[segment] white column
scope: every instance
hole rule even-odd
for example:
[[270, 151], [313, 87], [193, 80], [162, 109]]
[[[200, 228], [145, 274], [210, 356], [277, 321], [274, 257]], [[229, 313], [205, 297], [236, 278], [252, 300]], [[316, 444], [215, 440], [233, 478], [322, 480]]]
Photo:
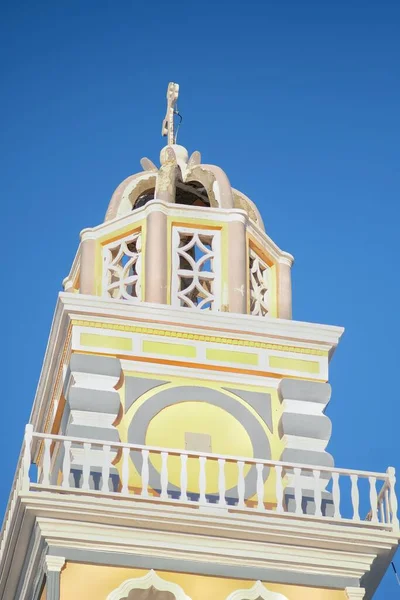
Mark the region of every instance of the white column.
[[279, 318], [288, 319], [292, 319], [292, 296], [291, 273], [291, 269], [294, 259], [290, 254], [286, 253], [279, 258], [278, 271], [278, 314]]
[[166, 214], [154, 207], [147, 218], [146, 231], [146, 242], [144, 256], [145, 282], [145, 301], [154, 303], [167, 304], [168, 254], [172, 251], [167, 246], [167, 230], [168, 224]]
[[65, 564], [66, 560], [64, 557], [54, 556], [48, 555], [45, 559], [45, 564], [47, 579], [46, 600], [60, 600], [60, 577], [61, 571]]
[[81, 232], [81, 242], [80, 277], [80, 293], [83, 294], [96, 295], [95, 283], [96, 285], [95, 276], [95, 258], [96, 242], [91, 229], [86, 229]]
[[229, 223], [228, 236], [229, 234], [228, 250], [229, 254], [228, 261], [228, 282], [229, 312], [247, 314], [247, 280], [249, 276], [249, 270], [247, 262], [246, 232], [245, 223], [240, 221], [234, 221]]

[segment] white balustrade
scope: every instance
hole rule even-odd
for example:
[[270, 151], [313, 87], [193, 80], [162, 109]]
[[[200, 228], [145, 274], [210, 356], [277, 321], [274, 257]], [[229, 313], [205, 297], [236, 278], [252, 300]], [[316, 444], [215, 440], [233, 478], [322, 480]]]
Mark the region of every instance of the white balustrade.
[[313, 470], [314, 484], [315, 482], [314, 488], [315, 516], [320, 517], [322, 516], [322, 505], [321, 482], [320, 477], [321, 473], [320, 470]]
[[218, 459], [219, 476], [218, 479], [219, 500], [218, 502], [219, 506], [226, 506], [226, 500], [225, 495], [226, 491], [225, 472], [225, 460], [223, 459]]
[[181, 463], [180, 485], [181, 491], [180, 496], [180, 500], [185, 502], [188, 500], [187, 491], [187, 482], [188, 484], [187, 475], [187, 463], [188, 457], [185, 453], [180, 455]]
[[[360, 494], [362, 490], [362, 507], [368, 502], [370, 509], [365, 521], [366, 526], [399, 531], [399, 521], [397, 516], [398, 504], [395, 492], [395, 471], [390, 467], [386, 473], [360, 472], [346, 469], [318, 467], [283, 462], [119, 443], [106, 443], [100, 440], [91, 440], [33, 432], [31, 425], [26, 428], [23, 448], [3, 524], [0, 545], [0, 554], [4, 547], [13, 520], [19, 494], [45, 491], [108, 495], [114, 498], [119, 496], [140, 497], [148, 502], [167, 502], [197, 506], [201, 509], [211, 504], [229, 511], [261, 511], [265, 515], [284, 516], [290, 512], [293, 518], [310, 519], [317, 518], [343, 523], [360, 522]], [[30, 481], [30, 469], [33, 455], [38, 463], [36, 481]], [[178, 493], [169, 493], [170, 479], [179, 484]], [[310, 479], [313, 497], [303, 488], [306, 477]], [[358, 483], [363, 479], [369, 486], [369, 493]], [[159, 482], [155, 478], [155, 464], [159, 464]], [[294, 506], [288, 501], [294, 487]], [[350, 480], [350, 493], [343, 483]], [[330, 480], [332, 492], [325, 491]], [[136, 457], [141, 457], [141, 462], [136, 466]], [[117, 478], [110, 486], [110, 478]], [[91, 463], [96, 455], [96, 465]], [[73, 451], [74, 463], [71, 467]], [[160, 462], [152, 460], [157, 457]]]
[[82, 473], [83, 477], [82, 482], [82, 490], [90, 490], [90, 457], [91, 443], [85, 442], [83, 445], [84, 449], [83, 458]]
[[64, 440], [64, 454], [62, 470], [62, 488], [69, 488], [70, 486], [69, 479], [70, 475], [71, 461], [71, 452], [70, 454], [71, 446], [71, 440]]
[[237, 486], [238, 492], [238, 507], [241, 508], [245, 508], [245, 487], [244, 470], [245, 462], [243, 461], [239, 461], [237, 462], [238, 472], [238, 482]]
[[334, 515], [335, 519], [339, 519], [341, 518], [340, 507], [341, 495], [340, 491], [339, 478], [339, 474], [338, 472], [334, 472], [333, 474], [332, 472], [332, 482], [333, 480], [332, 492], [334, 507]]
[[303, 514], [302, 501], [301, 475], [301, 468], [295, 466], [294, 471], [294, 477], [293, 481], [294, 485], [295, 507], [295, 514], [299, 515]]
[[142, 468], [141, 473], [142, 487], [141, 496], [145, 498], [149, 497], [148, 487], [149, 481], [149, 462], [148, 464], [149, 456], [149, 451], [142, 448]]
[[122, 494], [129, 494], [129, 457], [130, 451], [129, 447], [124, 446], [122, 452]]
[[371, 521], [376, 523], [377, 521], [378, 523], [378, 502], [376, 486], [376, 477], [372, 476], [371, 476], [367, 479], [369, 479], [370, 489], [370, 495], [371, 517]]
[[43, 485], [50, 485], [50, 478], [51, 456], [51, 450], [52, 440], [47, 437], [44, 441], [44, 447], [43, 470], [43, 476], [42, 481]]
[[168, 453], [164, 451], [161, 454], [162, 463], [161, 470], [161, 498], [165, 500], [166, 499], [168, 499]]
[[282, 473], [283, 469], [281, 465], [275, 465], [276, 484], [275, 488], [276, 494], [276, 499], [277, 505], [276, 509], [278, 513], [284, 512], [283, 503], [283, 490]]
[[359, 509], [359, 496], [358, 481], [358, 477], [355, 473], [350, 476], [351, 482], [351, 498], [353, 510], [353, 520], [358, 521], [360, 520]]
[[203, 505], [207, 503], [206, 494], [206, 488], [207, 484], [206, 479], [206, 460], [207, 460], [205, 456], [199, 456], [199, 467], [200, 465], [199, 474], [199, 502]]
[[102, 485], [101, 490], [103, 493], [109, 491], [110, 463], [111, 465], [111, 449], [110, 445], [103, 445], [102, 468]]
[[263, 474], [264, 466], [261, 462], [256, 464], [257, 476], [257, 509], [259, 510], [263, 510], [265, 509], [264, 502], [264, 483]]

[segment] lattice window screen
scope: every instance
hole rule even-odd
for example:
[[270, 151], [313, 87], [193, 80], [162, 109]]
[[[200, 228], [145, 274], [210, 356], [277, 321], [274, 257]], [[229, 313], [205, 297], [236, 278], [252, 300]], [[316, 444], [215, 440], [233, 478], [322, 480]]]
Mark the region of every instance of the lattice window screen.
[[220, 294], [221, 285], [220, 252], [220, 231], [213, 231], [174, 227], [173, 231], [172, 268], [172, 305], [206, 310], [219, 311], [221, 303]]
[[269, 313], [270, 307], [270, 268], [256, 253], [252, 248], [250, 248], [249, 261], [250, 294], [250, 314], [257, 316], [265, 316]]
[[141, 272], [142, 266], [141, 243], [142, 239], [140, 231], [103, 246], [103, 284], [102, 286], [103, 296], [116, 299], [141, 300]]

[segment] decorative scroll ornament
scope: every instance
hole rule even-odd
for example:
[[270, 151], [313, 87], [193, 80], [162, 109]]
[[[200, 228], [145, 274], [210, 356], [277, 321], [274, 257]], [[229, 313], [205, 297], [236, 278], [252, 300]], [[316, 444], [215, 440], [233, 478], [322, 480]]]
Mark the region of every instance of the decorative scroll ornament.
[[126, 581], [121, 584], [118, 589], [115, 590], [108, 595], [106, 600], [127, 600], [129, 593], [133, 590], [144, 590], [152, 588], [158, 591], [163, 592], [163, 591], [171, 593], [174, 597], [175, 600], [191, 600], [191, 598], [185, 594], [181, 587], [176, 584], [172, 583], [161, 578], [158, 575], [153, 569], [148, 574], [140, 578], [132, 579]]
[[262, 581], [257, 581], [251, 589], [246, 589], [238, 590], [229, 595], [226, 600], [288, 600], [287, 597], [279, 593], [272, 592], [267, 589], [261, 582]]
[[250, 311], [252, 315], [259, 316], [266, 316], [269, 312], [269, 275], [270, 267], [250, 248]]
[[173, 237], [173, 296], [172, 301], [174, 305], [207, 310], [219, 310], [220, 304], [218, 289], [220, 282], [220, 273], [218, 255], [219, 232], [197, 231], [186, 228], [174, 228]]
[[114, 299], [141, 300], [141, 269], [142, 265], [141, 254], [141, 234], [139, 232], [105, 246], [103, 250], [103, 295]]

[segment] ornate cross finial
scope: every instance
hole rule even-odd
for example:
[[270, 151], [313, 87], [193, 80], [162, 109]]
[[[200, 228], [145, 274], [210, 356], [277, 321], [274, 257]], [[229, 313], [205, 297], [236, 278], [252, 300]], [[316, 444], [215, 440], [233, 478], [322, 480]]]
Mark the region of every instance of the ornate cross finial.
[[168, 136], [168, 145], [172, 145], [175, 143], [174, 122], [174, 118], [175, 106], [178, 98], [179, 92], [179, 85], [175, 83], [170, 82], [168, 86], [167, 93], [167, 110], [165, 118], [162, 125], [162, 136]]

